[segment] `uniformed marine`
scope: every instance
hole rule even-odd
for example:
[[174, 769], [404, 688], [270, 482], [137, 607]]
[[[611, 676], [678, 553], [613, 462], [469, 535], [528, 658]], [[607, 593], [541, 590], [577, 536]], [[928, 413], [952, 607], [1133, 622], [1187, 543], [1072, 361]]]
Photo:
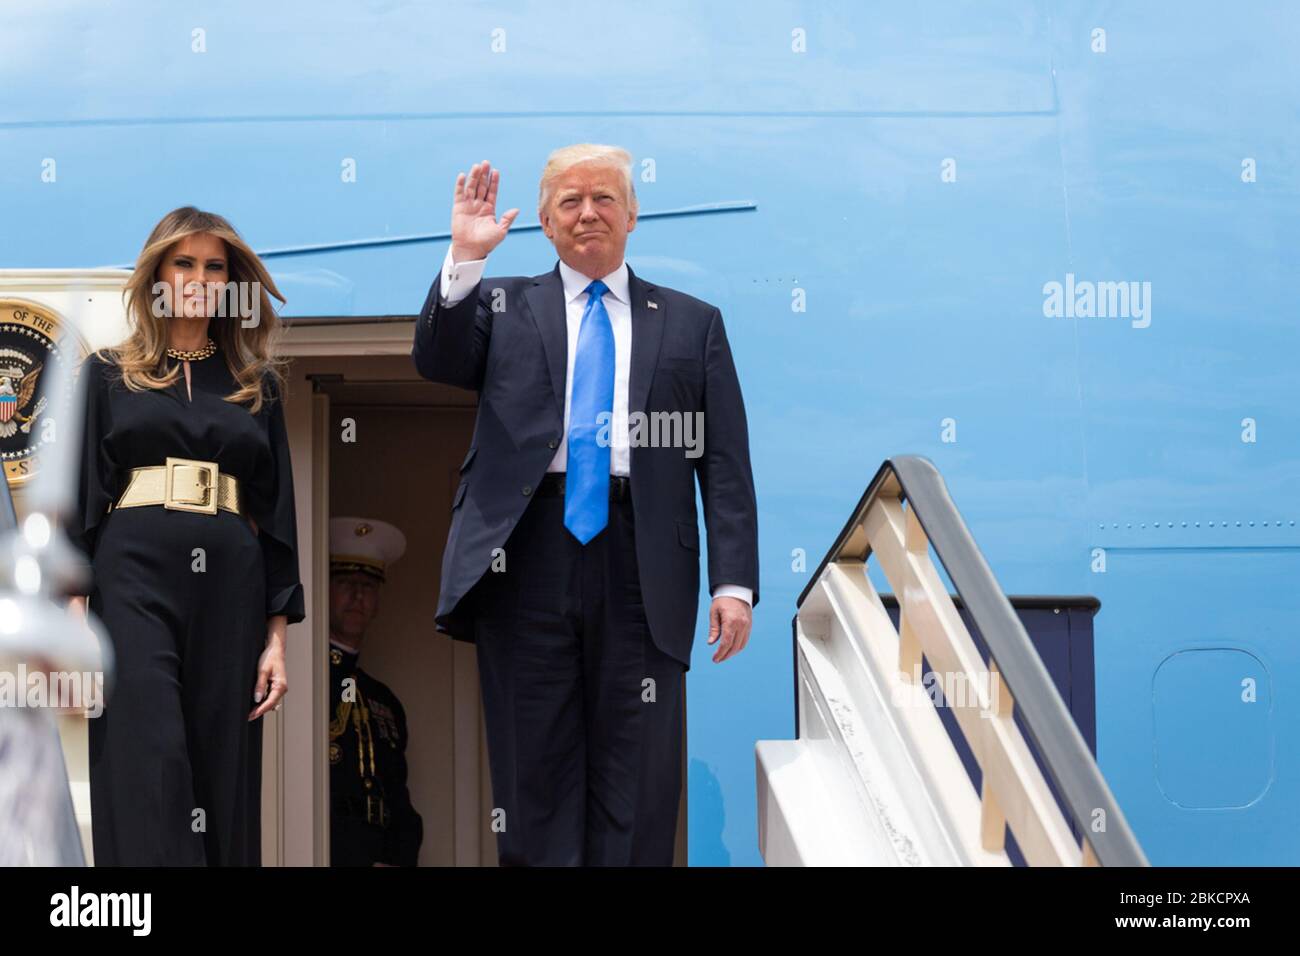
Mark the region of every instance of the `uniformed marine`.
[[412, 805], [408, 790], [405, 750], [408, 739], [406, 717], [400, 701], [386, 685], [364, 671], [357, 662], [366, 631], [378, 611], [379, 593], [387, 568], [402, 555], [407, 545], [403, 533], [392, 525], [378, 520], [344, 517], [330, 520], [330, 690], [329, 756], [331, 772], [331, 866], [416, 865], [423, 834], [422, 819]]

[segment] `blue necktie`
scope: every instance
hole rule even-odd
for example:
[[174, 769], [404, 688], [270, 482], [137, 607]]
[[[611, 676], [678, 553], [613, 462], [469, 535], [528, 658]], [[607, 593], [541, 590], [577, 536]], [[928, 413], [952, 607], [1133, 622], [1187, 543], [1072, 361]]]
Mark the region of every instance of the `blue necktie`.
[[[602, 299], [608, 287], [598, 279], [587, 286], [588, 298], [581, 321], [573, 371], [567, 446], [564, 524], [581, 544], [586, 544], [606, 526], [608, 518], [610, 463], [610, 440], [615, 370], [615, 351], [612, 326]], [[597, 438], [603, 427], [605, 433], [602, 441]]]

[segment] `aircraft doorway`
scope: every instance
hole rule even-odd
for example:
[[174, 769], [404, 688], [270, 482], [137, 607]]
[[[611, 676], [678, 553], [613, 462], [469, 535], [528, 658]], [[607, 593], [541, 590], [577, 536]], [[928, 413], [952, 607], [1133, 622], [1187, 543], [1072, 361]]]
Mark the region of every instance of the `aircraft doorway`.
[[[275, 783], [264, 788], [264, 825], [278, 821], [263, 839], [268, 864], [278, 842], [283, 863], [308, 856], [317, 865], [329, 865], [330, 766], [328, 761], [329, 689], [329, 598], [328, 525], [331, 517], [352, 516], [390, 522], [406, 535], [405, 555], [385, 571], [378, 611], [365, 634], [358, 665], [394, 692], [406, 714], [408, 790], [424, 827], [418, 866], [496, 866], [489, 767], [474, 645], [435, 632], [434, 623], [443, 553], [460, 468], [472, 436], [477, 399], [473, 393], [424, 381], [415, 372], [408, 354], [356, 355], [299, 353], [292, 366], [289, 424], [297, 469], [305, 469], [298, 482], [301, 545], [310, 552], [309, 622], [313, 653], [302, 655], [303, 671], [291, 669], [290, 682], [295, 691], [309, 678], [311, 703], [286, 722], [278, 755], [273, 747], [266, 758]], [[675, 865], [686, 865], [686, 790], [682, 787]], [[309, 791], [314, 812], [310, 828], [295, 819], [293, 809]], [[312, 753], [308, 761], [294, 755]]]
[[[331, 372], [313, 376], [316, 392], [328, 396], [328, 516], [353, 516], [390, 522], [406, 536], [406, 553], [386, 571], [386, 581], [380, 588], [379, 609], [364, 638], [358, 663], [370, 676], [384, 683], [401, 703], [407, 721], [407, 783], [413, 806], [423, 820], [423, 836], [417, 861], [424, 866], [495, 865], [495, 851], [490, 830], [491, 795], [473, 646], [436, 633], [433, 624], [442, 556], [460, 464], [471, 439], [475, 411], [473, 395], [417, 380], [408, 359], [397, 359], [391, 372], [349, 366], [373, 366], [374, 358], [360, 363], [339, 361]], [[323, 620], [313, 629], [328, 642], [328, 599]], [[329, 530], [322, 528], [317, 539], [324, 547]]]

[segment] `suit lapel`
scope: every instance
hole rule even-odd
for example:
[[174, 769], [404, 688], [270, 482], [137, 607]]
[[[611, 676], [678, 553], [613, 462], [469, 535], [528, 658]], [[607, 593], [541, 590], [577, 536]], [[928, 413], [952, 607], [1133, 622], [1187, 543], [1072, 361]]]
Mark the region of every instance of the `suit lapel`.
[[[667, 305], [657, 293], [657, 288], [636, 276], [629, 265], [628, 270], [632, 333], [628, 406], [630, 412], [644, 412], [662, 342]], [[563, 284], [558, 263], [550, 273], [535, 277], [525, 293], [525, 299], [542, 341], [558, 413], [563, 418], [568, 342]]]
[[525, 290], [525, 297], [534, 322], [540, 334], [549, 371], [558, 414], [562, 422], [564, 411], [565, 377], [567, 361], [567, 327], [563, 285], [558, 262], [550, 273], [534, 277], [532, 285]]
[[[657, 288], [634, 275], [629, 265], [628, 270], [632, 326], [632, 340], [628, 405], [629, 414], [644, 411], [661, 347], [667, 310], [666, 302], [657, 294]], [[653, 302], [656, 307], [651, 307], [648, 302]]]

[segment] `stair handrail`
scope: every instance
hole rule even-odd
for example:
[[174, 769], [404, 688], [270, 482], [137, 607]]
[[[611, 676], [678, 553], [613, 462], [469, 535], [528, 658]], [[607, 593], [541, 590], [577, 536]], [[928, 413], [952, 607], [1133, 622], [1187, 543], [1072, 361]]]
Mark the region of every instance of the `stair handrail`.
[[[901, 455], [884, 460], [853, 512], [796, 601], [799, 608], [818, 585], [827, 566], [844, 559], [865, 562], [872, 549], [862, 524], [873, 504], [884, 497], [907, 502], [988, 649], [992, 661], [1020, 712], [1026, 729], [1050, 777], [1081, 834], [1096, 863], [1106, 866], [1148, 866], [1148, 861], [1068, 709], [1028, 635], [953, 502], [941, 475], [931, 460], [919, 455]], [[1099, 832], [1091, 825], [1098, 810], [1104, 814], [1105, 828]]]

